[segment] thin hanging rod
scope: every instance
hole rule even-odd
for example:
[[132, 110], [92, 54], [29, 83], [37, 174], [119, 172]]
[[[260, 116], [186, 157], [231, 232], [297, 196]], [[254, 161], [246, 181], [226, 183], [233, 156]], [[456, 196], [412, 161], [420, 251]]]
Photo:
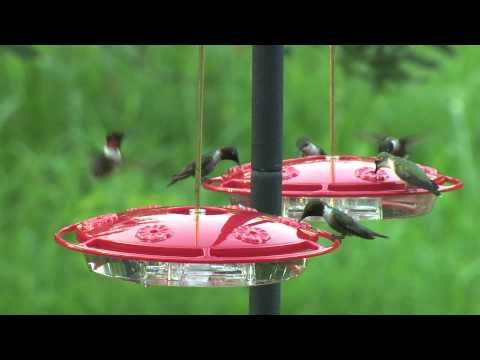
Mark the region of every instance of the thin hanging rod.
[[335, 131], [335, 46], [330, 44], [329, 49], [330, 76], [329, 93], [329, 118], [330, 136], [331, 156], [335, 156], [336, 152]]
[[197, 96], [197, 123], [196, 146], [195, 176], [195, 205], [197, 212], [200, 206], [200, 195], [202, 175], [201, 176], [202, 160], [202, 151], [204, 111], [205, 76], [205, 49], [203, 45], [200, 45], [198, 55], [198, 73]]

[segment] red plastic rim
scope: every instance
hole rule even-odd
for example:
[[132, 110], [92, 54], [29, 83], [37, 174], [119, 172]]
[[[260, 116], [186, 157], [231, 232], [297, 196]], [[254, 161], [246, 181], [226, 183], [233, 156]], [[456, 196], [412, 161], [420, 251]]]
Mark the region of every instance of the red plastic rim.
[[[123, 259], [163, 262], [188, 263], [251, 263], [282, 262], [326, 254], [336, 249], [340, 244], [331, 233], [314, 229], [307, 223], [301, 223], [286, 217], [267, 215], [252, 209], [239, 206], [215, 207], [203, 207], [204, 214], [194, 215], [192, 206], [178, 207], [162, 207], [154, 205], [144, 208], [133, 209], [123, 212], [98, 216], [66, 227], [58, 231], [55, 235], [56, 242], [65, 248], [87, 254]], [[78, 243], [67, 242], [62, 236], [68, 233], [75, 233]], [[331, 246], [323, 246], [317, 242], [321, 237], [332, 242]]]
[[[392, 170], [382, 168], [375, 174], [374, 157], [363, 157], [347, 155], [337, 156], [333, 162], [329, 157], [323, 155], [283, 160], [283, 172], [282, 193], [284, 197], [369, 197], [407, 195], [425, 195], [430, 193], [424, 189], [408, 187]], [[230, 168], [223, 176], [205, 180], [203, 187], [211, 191], [242, 195], [250, 195], [251, 179], [251, 163]], [[434, 182], [438, 184], [440, 192], [446, 192], [463, 188], [463, 183], [458, 179], [440, 174], [436, 169], [424, 165], [418, 164]]]

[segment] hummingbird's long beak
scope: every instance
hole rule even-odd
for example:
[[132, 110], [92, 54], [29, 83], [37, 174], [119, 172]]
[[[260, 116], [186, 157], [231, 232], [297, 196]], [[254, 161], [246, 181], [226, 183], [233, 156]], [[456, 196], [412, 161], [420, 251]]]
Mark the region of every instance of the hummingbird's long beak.
[[379, 168], [379, 164], [376, 160], [375, 162], [375, 171], [373, 172], [377, 173], [377, 171], [378, 171], [380, 167]]

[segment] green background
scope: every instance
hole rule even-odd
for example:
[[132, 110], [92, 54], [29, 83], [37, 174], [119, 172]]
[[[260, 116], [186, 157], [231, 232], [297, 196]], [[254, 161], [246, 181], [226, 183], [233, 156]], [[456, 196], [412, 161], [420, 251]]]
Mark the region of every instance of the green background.
[[[104, 278], [88, 271], [83, 256], [66, 250], [53, 242], [53, 235], [59, 228], [95, 215], [151, 204], [180, 205], [193, 203], [193, 180], [186, 180], [166, 189], [168, 178], [194, 157], [197, 48], [191, 46], [106, 47], [90, 46], [38, 46], [39, 56], [27, 61], [7, 52], [0, 52], [0, 314], [244, 314], [248, 312], [248, 288], [208, 289], [156, 287], [146, 289], [137, 284]], [[466, 188], [439, 197], [432, 214], [414, 219], [368, 223], [371, 228], [391, 237], [387, 240], [366, 241], [350, 237], [336, 253], [312, 259], [303, 277], [284, 283], [282, 290], [282, 314], [471, 314], [480, 312], [480, 248], [473, 222], [478, 219], [477, 169], [480, 122], [480, 46], [457, 46], [454, 58], [438, 57], [442, 67], [432, 73], [412, 68], [412, 74], [426, 77], [424, 82], [394, 83], [377, 93], [365, 79], [346, 75], [340, 66], [337, 72], [337, 149], [342, 154], [375, 155], [375, 148], [362, 134], [370, 132], [385, 132], [396, 136], [416, 134], [423, 136], [425, 141], [415, 147], [411, 158], [464, 181]], [[246, 46], [208, 46], [206, 71], [205, 150], [232, 143], [238, 147], [242, 163], [250, 160], [251, 74], [251, 48]], [[298, 136], [307, 135], [328, 150], [328, 54], [326, 46], [295, 46], [285, 60], [284, 127], [284, 157], [296, 157], [295, 142]], [[102, 147], [106, 131], [119, 129], [126, 133], [123, 149], [126, 165], [111, 178], [104, 181], [93, 181], [88, 172], [90, 155]], [[228, 200], [224, 195], [201, 191], [204, 204], [226, 204]], [[234, 163], [224, 162], [214, 173], [221, 174]]]

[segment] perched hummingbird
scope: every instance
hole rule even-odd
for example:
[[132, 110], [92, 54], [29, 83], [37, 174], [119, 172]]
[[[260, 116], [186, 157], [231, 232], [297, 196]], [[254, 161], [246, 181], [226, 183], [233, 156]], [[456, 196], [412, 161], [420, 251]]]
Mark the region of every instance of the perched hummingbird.
[[[240, 166], [240, 163], [237, 149], [234, 147], [223, 147], [212, 152], [204, 155], [202, 157], [201, 175], [203, 179], [214, 170], [218, 163], [222, 160], [231, 160], [235, 162]], [[172, 177], [171, 182], [166, 186], [170, 186], [179, 181], [195, 175], [195, 161], [192, 161], [182, 170], [173, 176]]]
[[318, 155], [326, 155], [326, 152], [322, 149], [318, 147], [314, 144], [306, 137], [302, 137], [298, 139], [296, 143], [297, 149], [301, 152], [303, 157], [307, 156]]
[[398, 157], [382, 151], [377, 157], [375, 161], [375, 173], [381, 168], [384, 167], [392, 169], [399, 178], [409, 185], [425, 189], [438, 196], [440, 195], [437, 184], [430, 180], [430, 178], [413, 162], [404, 158]]
[[120, 149], [122, 141], [124, 136], [123, 133], [115, 132], [111, 132], [106, 137], [106, 143], [103, 149], [103, 153], [96, 155], [92, 162], [91, 171], [94, 176], [98, 178], [103, 178], [108, 176], [112, 174], [113, 170], [121, 163], [122, 157]]
[[388, 237], [374, 232], [361, 225], [348, 215], [338, 209], [328, 206], [325, 202], [318, 200], [311, 200], [306, 206], [300, 219], [301, 222], [305, 217], [315, 216], [319, 216], [323, 217], [330, 227], [342, 234], [336, 238], [342, 239], [349, 235], [367, 239], [374, 239], [375, 237], [388, 238]]
[[389, 136], [379, 135], [374, 135], [375, 139], [376, 139], [378, 148], [378, 152], [386, 152], [399, 157], [407, 157], [408, 153], [408, 149], [410, 146], [418, 141], [415, 137], [411, 136], [407, 137], [399, 138]]

